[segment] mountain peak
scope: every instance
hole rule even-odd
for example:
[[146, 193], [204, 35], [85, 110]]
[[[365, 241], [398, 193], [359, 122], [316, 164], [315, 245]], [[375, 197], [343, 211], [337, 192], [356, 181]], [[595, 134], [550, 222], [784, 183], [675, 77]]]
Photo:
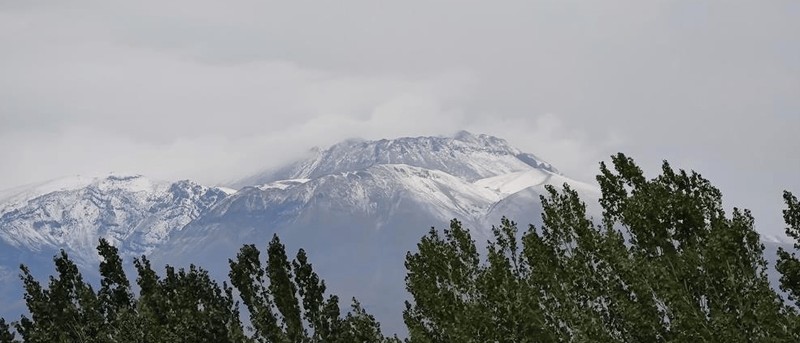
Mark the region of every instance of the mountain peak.
[[57, 179], [40, 184], [21, 187], [5, 192], [0, 201], [0, 243], [33, 250], [65, 248], [80, 261], [90, 263], [96, 260], [94, 248], [99, 238], [105, 238], [129, 254], [136, 255], [146, 253], [165, 240], [172, 231], [178, 230], [231, 193], [219, 188], [209, 188], [187, 180], [172, 183], [152, 180], [137, 174], [121, 174], [115, 173], [94, 177], [76, 176]]
[[501, 146], [506, 147], [510, 147], [507, 141], [501, 138], [486, 134], [476, 134], [465, 130], [461, 130], [454, 134], [451, 138], [454, 140], [472, 144], [491, 145]]
[[258, 185], [286, 179], [311, 179], [322, 176], [341, 172], [362, 170], [375, 165], [390, 164], [402, 164], [434, 170], [439, 170], [467, 180], [472, 180], [531, 169], [540, 169], [555, 173], [559, 172], [549, 164], [533, 155], [525, 153], [511, 146], [503, 139], [483, 134], [476, 134], [466, 131], [460, 131], [451, 137], [433, 136], [403, 137], [392, 139], [371, 140], [349, 139], [317, 152], [313, 157], [297, 162], [276, 170], [269, 170], [239, 181], [234, 185], [240, 187]]
[[102, 190], [123, 188], [132, 191], [138, 191], [150, 190], [163, 182], [152, 181], [138, 174], [109, 173], [102, 175], [74, 175], [57, 178], [38, 183], [34, 183], [3, 190], [0, 190], [0, 212], [5, 212], [22, 205], [28, 201], [52, 193], [73, 191], [89, 187]]
[[455, 134], [453, 136], [454, 139], [467, 142], [474, 142], [479, 137], [474, 134], [468, 131], [464, 130], [460, 130]]

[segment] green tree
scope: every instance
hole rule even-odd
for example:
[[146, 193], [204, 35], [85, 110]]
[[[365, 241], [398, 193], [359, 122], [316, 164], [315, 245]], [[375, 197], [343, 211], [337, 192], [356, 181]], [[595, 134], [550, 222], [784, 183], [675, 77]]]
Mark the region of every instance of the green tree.
[[325, 301], [326, 284], [313, 270], [312, 266], [308, 261], [305, 250], [300, 249], [295, 260], [291, 263], [294, 269], [295, 281], [304, 311], [304, 317], [312, 331], [310, 342], [332, 342], [341, 339], [336, 337], [340, 314], [338, 296], [332, 295]]
[[[797, 306], [800, 306], [800, 261], [795, 253], [791, 253], [780, 247], [778, 253], [779, 258], [776, 267], [781, 275], [780, 282], [782, 290], [788, 293], [790, 300], [794, 301]], [[787, 226], [785, 231], [787, 235], [795, 240], [794, 246], [795, 250], [800, 249], [800, 203], [796, 197], [791, 193], [786, 191], [783, 197], [787, 207], [783, 212], [783, 216]]]
[[229, 276], [232, 284], [238, 291], [243, 302], [250, 314], [250, 321], [253, 326], [255, 339], [259, 342], [286, 342], [287, 338], [280, 326], [273, 310], [274, 305], [265, 284], [265, 271], [261, 263], [259, 250], [253, 245], [245, 245], [240, 250], [235, 260], [229, 260], [231, 270]]
[[[776, 270], [781, 274], [780, 281], [780, 289], [788, 294], [789, 300], [793, 302], [796, 307], [800, 307], [800, 261], [795, 252], [789, 252], [782, 248], [778, 248], [778, 259], [776, 265]], [[796, 197], [791, 193], [786, 191], [783, 196], [786, 206], [783, 212], [783, 217], [787, 225], [785, 232], [790, 237], [794, 239], [794, 251], [800, 250], [800, 203]], [[796, 308], [793, 308], [792, 315], [794, 332], [800, 331], [800, 317], [797, 313]]]
[[74, 262], [70, 260], [67, 254], [62, 250], [60, 254], [54, 258], [58, 278], [50, 277], [47, 289], [43, 288], [33, 277], [27, 267], [21, 265], [22, 279], [25, 290], [25, 301], [31, 315], [22, 317], [16, 328], [25, 342], [59, 342], [68, 341], [91, 342], [101, 341], [100, 331], [104, 321], [100, 309], [100, 304], [91, 286], [83, 281], [82, 276]]
[[102, 327], [103, 332], [100, 337], [106, 338], [109, 342], [130, 342], [136, 334], [129, 331], [134, 324], [135, 316], [134, 309], [135, 303], [134, 296], [130, 288], [130, 283], [123, 269], [122, 260], [119, 256], [117, 247], [112, 246], [106, 239], [100, 239], [97, 249], [101, 260], [99, 267], [101, 277], [99, 290], [97, 295], [105, 321]]
[[341, 323], [342, 329], [340, 334], [336, 338], [335, 342], [347, 343], [377, 343], [381, 342], [390, 343], [400, 343], [400, 340], [396, 337], [389, 338], [384, 336], [380, 329], [380, 325], [374, 317], [365, 310], [357, 300], [353, 297], [351, 310]]
[[[619, 154], [613, 158], [614, 172], [601, 163], [601, 174], [598, 178], [603, 194], [604, 222], [607, 227], [619, 227], [629, 238], [628, 265], [634, 274], [625, 279], [637, 283], [637, 299], [642, 299], [646, 294], [656, 302], [656, 308], [661, 315], [661, 328], [653, 327], [653, 339], [672, 341], [691, 340], [711, 340], [740, 341], [744, 337], [751, 341], [767, 341], [787, 338], [786, 321], [781, 300], [770, 287], [766, 275], [766, 262], [763, 257], [763, 247], [753, 226], [753, 219], [748, 210], [734, 209], [731, 216], [727, 217], [722, 207], [721, 192], [695, 172], [675, 171], [665, 161], [661, 175], [651, 180], [646, 180], [641, 170], [631, 159]], [[652, 303], [645, 306], [652, 309]]]
[[[231, 280], [249, 311], [254, 330], [252, 338], [245, 332], [233, 288], [224, 283], [220, 286], [204, 269], [190, 264], [188, 269], [166, 266], [164, 275], [160, 277], [146, 257], [134, 259], [139, 289], [138, 298], [132, 291], [117, 249], [107, 241], [101, 239], [97, 248], [100, 258], [100, 287], [96, 293], [83, 279], [77, 267], [63, 250], [54, 260], [58, 277], [50, 277], [47, 287], [43, 287], [32, 275], [26, 265], [21, 267], [26, 303], [31, 315], [22, 317], [15, 327], [26, 342], [255, 342], [400, 342], [396, 337], [387, 338], [382, 335], [379, 323], [354, 299], [353, 311], [341, 318], [338, 296], [325, 296], [326, 286], [309, 263], [305, 251], [301, 249], [291, 264], [277, 235], [269, 244], [266, 265], [262, 267], [258, 249], [251, 245], [243, 246], [235, 261], [231, 260]], [[4, 320], [0, 319], [0, 343], [13, 340], [15, 336]]]
[[333, 342], [397, 342], [382, 335], [379, 324], [354, 300], [353, 311], [342, 318], [340, 314], [338, 296], [332, 295], [325, 299], [326, 285], [313, 270], [304, 250], [300, 249], [295, 259], [289, 263], [285, 248], [276, 234], [268, 244], [266, 265], [262, 265], [259, 250], [253, 245], [246, 245], [242, 247], [235, 260], [229, 260], [231, 284], [239, 291], [242, 301], [248, 310], [253, 328], [253, 340], [260, 342]]
[[274, 236], [268, 247], [268, 253], [266, 271], [267, 276], [270, 281], [268, 287], [269, 292], [272, 296], [275, 305], [282, 317], [283, 329], [287, 339], [291, 342], [300, 342], [304, 340], [306, 333], [303, 327], [300, 308], [297, 296], [297, 286], [293, 280], [293, 275], [292, 266], [288, 260], [284, 246], [280, 241], [277, 235]]
[[541, 199], [543, 208], [541, 228], [532, 226], [519, 237], [515, 224], [505, 219], [493, 231], [493, 240], [487, 243], [487, 257], [482, 263], [467, 230], [454, 220], [442, 239], [435, 229], [422, 239], [417, 252], [406, 256], [407, 287], [414, 301], [407, 304], [404, 316], [412, 342], [521, 342], [544, 341], [587, 342], [683, 342], [691, 341], [760, 342], [797, 341], [797, 334], [792, 330], [790, 313], [767, 281], [763, 249], [749, 212], [735, 209], [729, 216], [723, 211], [720, 191], [695, 172], [675, 171], [665, 162], [658, 177], [648, 180], [631, 158], [620, 154], [612, 157], [613, 170], [602, 163], [598, 181], [602, 190], [603, 218], [589, 218], [577, 192], [566, 185], [559, 191], [549, 185]]
[[132, 331], [140, 333], [143, 342], [156, 342], [158, 339], [167, 337], [169, 330], [164, 327], [167, 322], [167, 316], [169, 312], [169, 307], [164, 294], [160, 285], [160, 279], [155, 271], [152, 269], [150, 261], [144, 256], [134, 259], [134, 265], [137, 271], [137, 277], [136, 281], [139, 287], [139, 295], [137, 307], [137, 314]]
[[0, 343], [12, 343], [17, 342], [15, 339], [16, 335], [12, 332], [11, 331], [11, 327], [6, 323], [5, 319], [1, 318], [0, 319]]
[[482, 324], [488, 324], [488, 314], [477, 301], [479, 294], [477, 287], [477, 282], [480, 269], [480, 261], [476, 246], [468, 231], [462, 227], [459, 221], [453, 219], [449, 229], [444, 229], [444, 238], [434, 228], [418, 243], [418, 253], [408, 253], [405, 264], [408, 271], [406, 278], [407, 289], [414, 299], [413, 305], [407, 301], [404, 317], [412, 341], [425, 342], [490, 342], [491, 329]]
[[148, 260], [144, 258], [134, 261], [139, 273], [138, 283], [141, 289], [138, 311], [141, 317], [142, 336], [145, 342], [184, 342], [188, 341], [231, 342], [245, 342], [244, 332], [239, 316], [238, 305], [234, 300], [232, 288], [224, 284], [220, 287], [208, 274], [204, 269], [191, 265], [187, 270], [166, 266], [166, 274], [160, 279], [152, 269]]

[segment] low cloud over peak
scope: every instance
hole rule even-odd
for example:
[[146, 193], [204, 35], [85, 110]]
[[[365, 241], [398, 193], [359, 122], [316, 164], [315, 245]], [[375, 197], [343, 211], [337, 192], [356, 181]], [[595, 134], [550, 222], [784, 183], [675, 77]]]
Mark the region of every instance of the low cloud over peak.
[[601, 5], [519, 1], [497, 3], [469, 1], [453, 5], [435, 2], [380, 3], [365, 1], [334, 3], [245, 1], [236, 4], [184, 0], [168, 2], [42, 1], [0, 3], [0, 134], [1, 188], [73, 174], [129, 171], [167, 179], [189, 178], [208, 183], [224, 182], [295, 158], [313, 146], [327, 146], [352, 136], [369, 139], [448, 134], [462, 129], [493, 134], [556, 165], [566, 174], [590, 182], [598, 161], [617, 151], [629, 152], [653, 172], [663, 158], [700, 171], [721, 186], [731, 203], [751, 208], [778, 232], [781, 188], [800, 190], [797, 131], [800, 127], [800, 9], [796, 2], [728, 2], [715, 4], [668, 1], [617, 1]]

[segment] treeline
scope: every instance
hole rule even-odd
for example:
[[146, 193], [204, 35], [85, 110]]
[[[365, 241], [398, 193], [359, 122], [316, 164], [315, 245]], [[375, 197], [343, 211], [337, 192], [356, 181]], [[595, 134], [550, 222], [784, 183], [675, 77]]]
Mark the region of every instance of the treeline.
[[[100, 264], [100, 288], [96, 290], [83, 279], [77, 267], [64, 252], [54, 258], [57, 276], [50, 278], [46, 287], [39, 283], [25, 266], [21, 267], [25, 301], [30, 313], [12, 325], [24, 342], [142, 342], [391, 342], [401, 342], [395, 338], [387, 338], [381, 332], [379, 323], [353, 298], [352, 309], [344, 315], [340, 314], [339, 297], [326, 294], [326, 285], [313, 270], [302, 248], [290, 263], [284, 246], [276, 235], [268, 245], [266, 261], [262, 261], [259, 250], [253, 245], [244, 245], [235, 259], [229, 261], [231, 287], [226, 283], [220, 285], [210, 277], [207, 271], [193, 265], [186, 269], [176, 269], [168, 265], [162, 278], [153, 269], [145, 257], [133, 261], [138, 275], [136, 281], [140, 290], [137, 298], [133, 293], [116, 248], [103, 239], [97, 248], [102, 260]], [[15, 334], [7, 322], [0, 318], [0, 342], [15, 342]], [[250, 324], [244, 328], [238, 298], [245, 304]]]
[[[601, 163], [600, 175], [602, 218], [589, 218], [577, 192], [567, 185], [561, 190], [550, 187], [542, 198], [543, 224], [520, 231], [515, 223], [504, 218], [498, 227], [491, 228], [495, 238], [487, 244], [487, 255], [482, 257], [468, 230], [455, 220], [443, 231], [432, 229], [406, 257], [406, 288], [414, 300], [407, 302], [403, 316], [412, 342], [800, 342], [800, 262], [795, 254], [779, 248], [776, 269], [781, 274], [780, 287], [789, 299], [785, 299], [769, 285], [764, 249], [749, 211], [734, 209], [729, 215], [723, 210], [720, 192], [698, 173], [673, 170], [665, 161], [660, 175], [649, 180], [631, 159], [621, 154], [612, 157], [612, 166]], [[290, 263], [278, 238], [272, 238], [264, 262], [257, 247], [245, 245], [230, 263], [230, 285], [215, 283], [203, 269], [193, 266], [186, 270], [167, 267], [165, 276], [159, 277], [145, 257], [135, 260], [139, 295], [134, 296], [115, 248], [104, 241], [99, 242], [101, 285], [97, 291], [82, 280], [77, 268], [64, 253], [54, 259], [58, 276], [51, 278], [45, 288], [22, 266], [25, 298], [30, 314], [11, 325], [0, 319], [0, 342], [13, 342], [15, 330], [25, 342], [401, 342], [395, 337], [384, 337], [376, 320], [353, 299], [352, 311], [342, 316], [337, 296], [326, 294], [325, 284], [313, 270], [302, 249]], [[800, 243], [800, 202], [788, 192], [783, 195], [787, 206], [783, 213], [788, 235]], [[248, 314], [241, 315], [239, 300]]]

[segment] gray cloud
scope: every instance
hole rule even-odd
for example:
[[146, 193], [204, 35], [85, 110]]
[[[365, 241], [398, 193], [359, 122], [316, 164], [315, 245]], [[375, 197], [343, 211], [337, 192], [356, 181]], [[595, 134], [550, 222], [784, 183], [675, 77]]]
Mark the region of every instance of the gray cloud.
[[34, 1], [0, 2], [0, 159], [0, 188], [71, 174], [134, 171], [161, 178], [190, 178], [214, 184], [289, 160], [315, 145], [327, 145], [348, 137], [380, 138], [404, 135], [449, 134], [461, 128], [498, 135], [550, 161], [570, 175], [587, 181], [595, 173], [598, 161], [619, 150], [630, 153], [654, 174], [663, 158], [677, 166], [697, 169], [721, 187], [729, 204], [752, 208], [765, 232], [781, 232], [779, 191], [786, 188], [800, 192], [797, 131], [800, 127], [800, 11], [800, 3], [792, 1], [706, 3], [670, 1], [549, 2], [511, 1], [500, 3], [474, 1], [378, 2], [242, 1], [234, 3], [183, 0], [170, 2]]

